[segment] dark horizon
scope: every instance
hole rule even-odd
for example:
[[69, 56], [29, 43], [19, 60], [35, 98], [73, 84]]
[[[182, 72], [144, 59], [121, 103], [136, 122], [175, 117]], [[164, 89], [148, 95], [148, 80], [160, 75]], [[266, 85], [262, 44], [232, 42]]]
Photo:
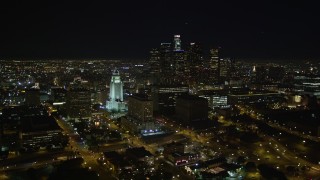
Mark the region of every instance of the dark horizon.
[[29, 2], [13, 3], [1, 6], [1, 17], [2, 25], [0, 36], [1, 41], [0, 50], [0, 59], [130, 59], [147, 59], [149, 50], [157, 47], [163, 42], [172, 42], [174, 34], [180, 34], [184, 49], [187, 43], [198, 42], [202, 44], [206, 55], [211, 47], [221, 47], [223, 57], [246, 59], [320, 59], [320, 37], [319, 33], [320, 28], [318, 23], [319, 15], [315, 4], [309, 2], [289, 3], [272, 1], [264, 2], [200, 2], [194, 3], [179, 1], [172, 2], [164, 0], [155, 2], [142, 1], [136, 2], [90, 3], [37, 4]]

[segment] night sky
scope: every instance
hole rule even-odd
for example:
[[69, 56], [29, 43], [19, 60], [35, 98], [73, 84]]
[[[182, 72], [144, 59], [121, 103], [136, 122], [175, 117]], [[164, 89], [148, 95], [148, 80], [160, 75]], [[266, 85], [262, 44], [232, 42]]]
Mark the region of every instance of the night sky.
[[320, 12], [316, 3], [312, 3], [305, 1], [252, 1], [196, 0], [175, 1], [171, 0], [146, 1], [132, 0], [115, 2], [107, 0], [103, 1], [95, 1], [59, 3], [53, 0], [51, 4], [44, 1], [26, 1], [0, 5], [0, 59], [20, 58], [25, 59], [52, 58], [69, 58], [73, 59], [94, 58], [115, 58], [144, 59], [148, 57], [150, 48], [157, 47], [163, 42], [171, 42], [174, 34], [181, 34], [183, 44], [191, 42], [200, 42], [206, 51], [212, 47], [221, 47], [223, 56], [235, 58], [286, 58], [290, 59], [309, 58], [315, 59], [320, 58]]

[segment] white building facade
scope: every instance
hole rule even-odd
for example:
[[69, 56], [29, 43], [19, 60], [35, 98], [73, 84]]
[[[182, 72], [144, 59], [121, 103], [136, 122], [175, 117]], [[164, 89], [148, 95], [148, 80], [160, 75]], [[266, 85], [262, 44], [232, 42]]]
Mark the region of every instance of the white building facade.
[[106, 103], [106, 107], [108, 111], [121, 111], [125, 110], [126, 107], [124, 102], [123, 101], [123, 82], [121, 81], [120, 74], [118, 70], [114, 70], [112, 74], [110, 85], [110, 89], [109, 98]]

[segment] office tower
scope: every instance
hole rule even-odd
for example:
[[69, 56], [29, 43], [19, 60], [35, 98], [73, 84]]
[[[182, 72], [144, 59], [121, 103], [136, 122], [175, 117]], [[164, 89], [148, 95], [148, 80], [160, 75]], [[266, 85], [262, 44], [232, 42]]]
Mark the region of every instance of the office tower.
[[131, 133], [138, 133], [144, 136], [163, 134], [163, 131], [160, 130], [160, 126], [155, 121], [153, 117], [153, 101], [149, 99], [147, 95], [141, 94], [134, 94], [128, 98], [128, 112], [127, 116], [125, 116], [121, 117], [121, 121], [122, 127]]
[[209, 83], [211, 84], [218, 83], [219, 79], [220, 69], [219, 50], [220, 49], [214, 48], [216, 49], [211, 49], [210, 52], [209, 69]]
[[171, 78], [174, 78], [174, 83], [184, 84], [188, 83], [186, 82], [188, 78], [186, 75], [187, 70], [186, 61], [186, 55], [185, 51], [181, 50], [177, 51], [173, 51], [172, 61], [174, 62], [174, 77]]
[[161, 58], [159, 49], [158, 48], [154, 48], [150, 50], [150, 58], [149, 62], [150, 68], [150, 73], [151, 83], [153, 84], [157, 84], [159, 80], [159, 74], [161, 70], [160, 61]]
[[181, 49], [181, 44], [180, 35], [174, 35], [174, 42], [173, 40], [174, 44], [174, 48], [173, 51], [180, 51]]
[[172, 53], [171, 61], [173, 64], [172, 63], [172, 68], [174, 72], [173, 76], [174, 80], [174, 84], [187, 84], [188, 82], [188, 67], [186, 63], [186, 53], [183, 49], [182, 51], [181, 44], [180, 35], [174, 35], [173, 45], [174, 43], [174, 45]]
[[203, 64], [202, 50], [200, 45], [197, 43], [190, 43], [188, 47], [187, 48], [187, 57], [186, 61], [187, 69], [188, 70], [190, 71], [187, 73], [191, 79], [191, 81], [195, 81], [199, 80], [201, 68], [202, 68]]
[[230, 66], [229, 72], [230, 70], [229, 75], [232, 80], [233, 79], [239, 78], [239, 77], [236, 66], [236, 61], [233, 59], [231, 59], [230, 62], [231, 63]]
[[148, 97], [142, 94], [134, 94], [128, 98], [128, 115], [133, 117], [139, 120], [144, 122], [148, 121], [153, 120], [153, 104], [152, 100], [149, 100]]
[[154, 105], [154, 111], [159, 113], [162, 114], [173, 114], [175, 110], [176, 100], [177, 97], [183, 95], [187, 95], [189, 91], [189, 87], [184, 85], [166, 85], [164, 86], [154, 86], [152, 90], [152, 97]]
[[111, 80], [110, 83], [110, 89], [109, 98], [107, 101], [107, 109], [110, 111], [117, 111], [124, 110], [125, 106], [124, 102], [123, 101], [123, 83], [121, 80], [120, 73], [118, 70], [114, 70], [112, 74]]
[[69, 119], [75, 119], [73, 120], [84, 119], [91, 119], [91, 94], [89, 89], [87, 86], [87, 81], [80, 80], [82, 79], [80, 78], [75, 78], [73, 82], [70, 85], [68, 89], [67, 96], [66, 107], [67, 105], [67, 114]]
[[256, 81], [256, 66], [253, 66], [251, 70], [249, 70], [250, 77], [250, 81], [251, 83], [255, 83]]
[[[190, 69], [190, 65], [188, 61], [187, 62], [188, 54], [186, 51], [182, 50], [181, 43], [180, 35], [174, 35], [173, 43], [161, 43], [160, 48], [156, 49], [152, 49], [150, 52], [150, 73], [154, 80], [155, 79], [153, 84], [173, 85], [180, 84], [188, 84], [189, 80]], [[198, 44], [192, 43], [192, 48], [190, 48], [191, 52], [190, 58], [197, 62], [197, 67], [199, 66], [201, 59], [199, 54], [200, 49]]]
[[162, 84], [168, 84], [172, 83], [172, 78], [174, 75], [174, 63], [172, 60], [172, 50], [171, 43], [161, 43], [160, 48], [160, 75], [161, 73], [160, 82]]
[[230, 106], [228, 104], [228, 99], [227, 92], [220, 90], [199, 90], [198, 93], [199, 97], [206, 98], [208, 101], [208, 106], [212, 109], [218, 108], [220, 109], [229, 108]]
[[176, 99], [176, 105], [175, 110], [176, 108], [176, 115], [180, 122], [186, 124], [188, 124], [201, 121], [206, 121], [208, 118], [208, 103], [207, 99], [196, 96], [190, 95], [184, 95], [186, 96], [181, 96]]
[[150, 58], [149, 62], [150, 66], [150, 73], [153, 74], [158, 74], [160, 71], [160, 52], [158, 48], [152, 48], [154, 49], [150, 50]]
[[195, 65], [196, 66], [201, 66], [203, 62], [202, 63], [202, 59], [203, 61], [202, 52], [203, 54], [201, 46], [199, 43], [193, 43], [195, 42], [191, 43], [190, 43], [187, 48], [188, 56], [188, 60], [190, 60], [191, 64]]
[[220, 59], [219, 62], [219, 81], [222, 82], [229, 79], [230, 75], [231, 65], [231, 60], [228, 58], [224, 58], [226, 59]]
[[172, 52], [171, 47], [171, 43], [161, 43], [160, 48], [160, 72], [163, 74], [172, 73], [173, 63], [171, 60]]

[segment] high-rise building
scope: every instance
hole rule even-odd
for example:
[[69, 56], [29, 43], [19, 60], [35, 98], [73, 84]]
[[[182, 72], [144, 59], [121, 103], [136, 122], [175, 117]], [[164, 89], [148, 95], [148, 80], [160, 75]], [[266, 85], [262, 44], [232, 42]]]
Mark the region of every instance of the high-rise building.
[[176, 115], [180, 122], [185, 123], [183, 124], [188, 124], [201, 121], [206, 121], [208, 118], [208, 103], [207, 99], [191, 95], [184, 95], [186, 96], [181, 96], [176, 99], [176, 108], [175, 106], [176, 111]]
[[118, 70], [114, 70], [112, 74], [111, 80], [110, 83], [110, 89], [109, 98], [107, 101], [107, 109], [110, 111], [121, 111], [125, 109], [125, 104], [123, 101], [123, 83], [121, 80], [120, 73]]
[[230, 66], [230, 73], [229, 71], [230, 80], [238, 79], [239, 78], [238, 69], [237, 71], [236, 61], [235, 59], [231, 59], [230, 62], [231, 63]]
[[160, 46], [160, 68], [161, 73], [171, 73], [173, 65], [173, 62], [171, 61], [172, 51], [171, 43], [161, 43]]
[[200, 78], [201, 80], [201, 75], [203, 64], [202, 51], [200, 45], [197, 43], [190, 43], [188, 47], [187, 46], [186, 59], [185, 65], [186, 63], [185, 74], [184, 72], [185, 75], [188, 79], [188, 83], [190, 87], [197, 87], [197, 85], [201, 83]]
[[227, 92], [226, 92], [222, 90], [201, 90], [197, 92], [199, 96], [200, 97], [204, 98], [208, 100], [208, 106], [212, 109], [218, 108], [220, 109], [229, 108]]
[[188, 47], [187, 48], [187, 58], [186, 60], [187, 70], [189, 70], [188, 74], [190, 78], [194, 81], [199, 80], [200, 72], [201, 69], [203, 65], [203, 61], [202, 52], [201, 46], [197, 43], [190, 43]]
[[202, 66], [202, 53], [199, 44], [193, 43], [192, 42], [188, 48], [188, 51], [185, 51], [182, 49], [180, 35], [174, 35], [173, 43], [161, 43], [160, 48], [156, 49], [152, 49], [150, 52], [150, 71], [151, 77], [156, 77], [153, 84], [171, 85], [184, 84], [189, 84], [190, 78], [190, 68], [193, 67], [193, 75], [197, 74], [198, 69]]
[[128, 112], [127, 116], [125, 116], [121, 117], [121, 124], [123, 128], [132, 133], [140, 133], [143, 135], [153, 135], [160, 134], [164, 133], [160, 130], [160, 125], [156, 123], [153, 117], [153, 101], [149, 99], [147, 95], [141, 94], [134, 94], [128, 98]]
[[161, 70], [160, 61], [161, 58], [159, 49], [155, 48], [154, 48], [150, 50], [150, 58], [149, 62], [150, 68], [150, 73], [151, 83], [153, 84], [157, 84], [159, 80], [159, 75]]
[[220, 49], [211, 49], [210, 52], [209, 69], [209, 82], [210, 84], [217, 83], [219, 81], [220, 67], [219, 50]]
[[153, 120], [153, 104], [152, 100], [149, 100], [147, 96], [145, 96], [142, 94], [136, 94], [134, 95], [129, 97], [128, 100], [128, 115], [133, 117], [139, 120], [144, 122]]
[[174, 79], [174, 83], [178, 83], [185, 84], [187, 83], [188, 76], [186, 76], [186, 72], [188, 72], [186, 62], [186, 55], [185, 51], [181, 50], [177, 51], [173, 51], [172, 61], [174, 62], [174, 76], [170, 78]]
[[173, 85], [169, 86], [154, 86], [152, 90], [152, 97], [154, 105], [154, 111], [163, 114], [173, 114], [175, 110], [176, 102], [176, 98], [179, 96], [183, 95], [187, 95], [189, 91], [189, 87], [188, 86], [178, 85]]
[[171, 79], [171, 78], [174, 74], [174, 65], [172, 61], [172, 52], [171, 43], [161, 43], [160, 48], [160, 75], [161, 73], [160, 82], [162, 84], [170, 84], [172, 80]]
[[76, 119], [74, 120], [83, 119], [91, 119], [91, 94], [89, 90], [89, 89], [83, 87], [75, 86], [74, 87], [70, 87], [67, 93], [67, 99], [66, 103], [67, 109], [67, 114], [69, 119]]
[[174, 35], [174, 49], [172, 50], [176, 51], [180, 51], [181, 49], [181, 44], [180, 35]]
[[187, 84], [188, 82], [188, 73], [189, 71], [186, 60], [187, 56], [186, 51], [182, 50], [181, 46], [181, 42], [180, 35], [174, 35], [173, 45], [174, 43], [174, 45], [171, 58], [171, 61], [173, 64], [172, 68], [174, 72], [173, 77], [171, 77], [171, 79], [175, 79], [173, 81], [174, 84]]
[[150, 66], [150, 73], [153, 74], [158, 74], [160, 71], [160, 53], [159, 49], [155, 48], [154, 48], [150, 50], [150, 58], [149, 62]]
[[229, 79], [230, 75], [230, 72], [232, 64], [231, 60], [228, 58], [224, 58], [226, 59], [219, 59], [219, 81], [222, 82], [228, 79]]

